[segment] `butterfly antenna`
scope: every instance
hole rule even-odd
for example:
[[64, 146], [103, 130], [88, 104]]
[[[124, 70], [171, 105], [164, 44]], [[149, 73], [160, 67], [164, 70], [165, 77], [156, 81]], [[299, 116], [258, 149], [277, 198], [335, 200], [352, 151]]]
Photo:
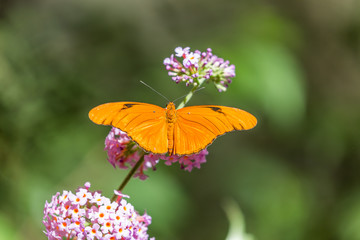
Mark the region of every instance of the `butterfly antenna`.
[[140, 82], [155, 92], [159, 95], [161, 96], [169, 102], [171, 101], [162, 94], [150, 86], [144, 82], [140, 80]]
[[[188, 96], [186, 95], [188, 94], [184, 95], [180, 97], [179, 97], [172, 101], [174, 102], [186, 96]], [[193, 92], [194, 93], [198, 92], [199, 91], [204, 89], [206, 87], [202, 87], [198, 89]]]

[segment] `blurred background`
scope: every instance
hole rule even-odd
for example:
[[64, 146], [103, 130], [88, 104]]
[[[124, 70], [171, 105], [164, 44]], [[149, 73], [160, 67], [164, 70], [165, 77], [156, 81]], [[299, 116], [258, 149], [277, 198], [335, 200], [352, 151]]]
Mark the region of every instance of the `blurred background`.
[[110, 128], [93, 124], [87, 117], [88, 111], [94, 106], [111, 101], [139, 101], [165, 106], [165, 100], [138, 82], [144, 81], [171, 99], [184, 95], [190, 90], [171, 81], [162, 63], [179, 46], [205, 51], [209, 47], [219, 56], [235, 64], [237, 75], [227, 92], [219, 93], [210, 83], [190, 101], [190, 105], [214, 104], [238, 107], [253, 113], [258, 119], [258, 126], [251, 131], [230, 133], [217, 139], [208, 149], [207, 163], [189, 173], [181, 170], [177, 163], [169, 167], [160, 162], [155, 172], [148, 172], [149, 177], [145, 182], [134, 178], [124, 190], [131, 196], [130, 201], [141, 214], [145, 211], [154, 218], [148, 233], [158, 239], [225, 239], [229, 229], [229, 222], [223, 207], [227, 200], [233, 201], [243, 212], [247, 232], [259, 240], [342, 239], [351, 240], [360, 239], [360, 67], [360, 0], [253, 1], [249, 0], [180, 1], [172, 0], [0, 0], [0, 240], [45, 239], [42, 222], [44, 204], [55, 193], [64, 190], [74, 190], [89, 180], [92, 184], [91, 190], [102, 190], [104, 195], [111, 197], [113, 189], [119, 186], [128, 171], [115, 169], [107, 162], [104, 150], [104, 140]]

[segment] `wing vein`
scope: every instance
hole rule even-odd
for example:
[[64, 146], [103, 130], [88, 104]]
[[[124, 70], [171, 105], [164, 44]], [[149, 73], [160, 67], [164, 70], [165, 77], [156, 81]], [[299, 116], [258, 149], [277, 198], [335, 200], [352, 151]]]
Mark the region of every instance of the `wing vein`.
[[[202, 117], [205, 119], [213, 125], [218, 131], [219, 132], [221, 133], [222, 132], [218, 127], [217, 125], [212, 122], [214, 121], [209, 120], [206, 116]], [[216, 119], [218, 119], [222, 124], [222, 120], [220, 120], [216, 115]]]
[[[197, 121], [192, 120], [181, 117], [181, 118], [187, 122], [196, 123], [202, 126], [210, 132], [212, 132], [208, 127], [202, 124]], [[197, 128], [192, 126], [192, 128], [199, 129]]]

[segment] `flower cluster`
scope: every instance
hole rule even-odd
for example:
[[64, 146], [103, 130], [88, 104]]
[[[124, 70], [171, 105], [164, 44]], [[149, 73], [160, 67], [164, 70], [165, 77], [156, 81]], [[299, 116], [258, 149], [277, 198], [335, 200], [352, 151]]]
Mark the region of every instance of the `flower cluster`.
[[162, 155], [149, 153], [149, 154], [145, 156], [145, 160], [146, 159], [151, 162], [156, 162], [160, 159], [165, 160], [165, 164], [169, 166], [173, 163], [178, 161], [181, 167], [181, 168], [190, 172], [194, 167], [200, 169], [201, 164], [206, 162], [206, 155], [208, 155], [208, 151], [205, 149], [198, 153], [190, 155], [180, 156], [175, 155], [169, 156]]
[[[107, 152], [108, 157], [108, 161], [115, 167], [124, 168], [133, 167], [137, 163], [144, 153], [142, 149], [134, 142], [131, 139], [127, 134], [116, 128], [112, 127], [105, 141], [105, 149]], [[165, 160], [165, 165], [170, 165], [175, 162], [179, 162], [182, 168], [190, 172], [194, 168], [200, 168], [200, 164], [205, 163], [206, 161], [205, 157], [208, 153], [206, 149], [202, 150], [199, 153], [187, 156], [170, 156], [148, 153], [150, 154], [145, 154], [143, 163], [137, 170], [134, 177], [138, 177], [144, 181], [147, 177], [144, 173], [147, 169], [151, 168], [155, 171], [155, 166], [159, 161], [160, 159]]]
[[175, 57], [173, 53], [170, 58], [166, 58], [163, 63], [168, 71], [168, 73], [176, 83], [183, 82], [188, 86], [191, 85], [197, 86], [204, 81], [213, 82], [219, 91], [226, 91], [228, 85], [232, 82], [231, 78], [235, 76], [235, 65], [229, 65], [229, 61], [218, 57], [212, 54], [212, 49], [208, 48], [206, 52], [202, 52], [198, 50], [193, 51], [195, 52], [190, 52], [190, 47], [182, 48], [178, 46], [175, 50]]
[[135, 211], [133, 206], [121, 197], [129, 197], [116, 191], [115, 192], [118, 196], [118, 201], [112, 202], [107, 198], [103, 196], [98, 192], [94, 192], [88, 191], [91, 183], [85, 183], [84, 187], [80, 188], [74, 194], [70, 191], [64, 191], [60, 196], [60, 192], [53, 196], [50, 204], [46, 201], [45, 205], [43, 222], [46, 228], [45, 233], [49, 240], [67, 239], [116, 240], [114, 239], [128, 240], [132, 239], [143, 240], [148, 239], [147, 228], [151, 221], [151, 217], [145, 213], [142, 217]]

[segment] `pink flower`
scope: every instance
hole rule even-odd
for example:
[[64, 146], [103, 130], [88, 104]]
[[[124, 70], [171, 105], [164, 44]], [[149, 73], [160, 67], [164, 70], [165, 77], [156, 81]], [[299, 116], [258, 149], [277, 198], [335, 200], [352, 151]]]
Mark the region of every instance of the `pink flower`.
[[84, 205], [87, 201], [90, 196], [90, 195], [87, 190], [87, 189], [82, 188], [75, 194], [77, 195], [70, 195], [70, 198], [72, 199], [69, 199], [70, 201], [78, 203], [80, 205]]
[[[127, 134], [118, 129], [113, 127], [106, 138], [105, 143], [105, 149], [107, 152], [109, 162], [115, 167], [124, 168], [126, 169], [135, 165], [140, 158], [144, 151], [135, 143], [130, 139]], [[144, 163], [138, 168], [136, 173], [135, 173], [134, 177], [138, 177], [144, 181], [147, 177], [143, 172], [149, 168], [155, 169], [156, 162], [150, 160], [148, 161], [145, 159]]]
[[94, 225], [86, 227], [85, 230], [87, 234], [87, 239], [95, 239], [93, 238], [100, 239], [102, 237], [102, 233], [103, 232], [99, 231], [100, 227], [100, 225], [96, 223]]
[[[183, 61], [183, 64], [185, 68], [191, 68], [189, 67], [194, 66], [196, 68], [198, 68], [198, 63], [200, 59], [200, 54], [196, 53], [192, 53], [192, 52], [188, 54], [187, 54]], [[192, 77], [194, 77], [194, 73], [193, 75], [192, 73]], [[195, 73], [195, 76], [199, 75], [198, 74], [196, 75]]]
[[82, 207], [81, 209], [80, 206], [76, 205], [72, 205], [74, 206], [71, 206], [69, 210], [69, 214], [70, 214], [72, 218], [77, 218], [80, 216], [78, 215], [82, 215], [86, 212], [85, 211]]
[[[143, 240], [148, 240], [147, 228], [151, 223], [151, 218], [146, 214], [140, 216], [133, 206], [124, 199], [118, 202], [111, 203], [109, 199], [104, 197], [98, 192], [90, 192], [86, 187], [77, 189], [76, 194], [66, 191], [60, 196], [60, 193], [56, 193], [52, 198], [51, 203], [45, 202], [43, 223], [46, 229], [44, 232], [49, 239], [72, 239], [76, 237], [79, 239], [117, 239], [128, 240], [132, 239]], [[84, 194], [84, 189], [89, 194], [85, 205], [80, 205], [76, 199], [79, 194]], [[94, 198], [102, 200], [100, 201], [94, 200]], [[142, 219], [150, 219], [149, 221]]]
[[206, 148], [198, 153], [190, 155], [181, 156], [177, 156], [175, 155], [169, 156], [157, 154], [151, 154], [151, 153], [145, 156], [145, 159], [151, 159], [147, 161], [154, 161], [156, 162], [160, 160], [164, 160], [166, 165], [170, 166], [171, 165], [176, 162], [179, 162], [182, 168], [190, 172], [195, 167], [200, 169], [201, 164], [206, 162], [206, 158], [205, 158], [208, 153], [208, 152]]
[[97, 219], [97, 221], [98, 223], [102, 224], [109, 218], [110, 214], [106, 209], [104, 206], [100, 206], [97, 211], [93, 212], [94, 213], [89, 216], [92, 218]]
[[59, 201], [61, 202], [65, 202], [69, 201], [68, 197], [70, 192], [71, 195], [71, 192], [65, 191], [63, 191], [63, 194], [59, 197]]
[[[71, 225], [70, 223], [69, 229], [74, 231], [77, 232], [81, 232], [81, 229], [85, 229], [84, 228], [85, 219], [83, 218], [72, 218], [71, 221]], [[84, 214], [83, 212], [82, 214]]]
[[131, 234], [131, 230], [127, 228], [125, 229], [122, 227], [118, 226], [115, 228], [116, 238], [116, 239], [129, 238], [129, 237]]
[[105, 204], [110, 200], [100, 194], [99, 192], [95, 192], [93, 196], [90, 200], [90, 203], [96, 203], [97, 205], [101, 205]]
[[[226, 91], [228, 85], [232, 82], [231, 78], [235, 77], [235, 66], [230, 64], [229, 62], [212, 54], [212, 49], [208, 47], [207, 51], [203, 52], [196, 50], [194, 52], [190, 52], [190, 48], [188, 47], [184, 48], [178, 47], [175, 49], [176, 57], [172, 54], [170, 58], [166, 58], [163, 63], [165, 66], [169, 76], [171, 76], [173, 81], [177, 83], [181, 82], [185, 82], [187, 86], [191, 85], [195, 85], [199, 84], [200, 79], [204, 79], [208, 82], [213, 82], [218, 91]], [[182, 62], [175, 57], [183, 58]]]
[[110, 220], [105, 221], [101, 228], [102, 232], [105, 233], [112, 233], [113, 231], [113, 220], [109, 219]]
[[176, 47], [175, 49], [175, 53], [177, 54], [174, 54], [178, 57], [180, 57], [187, 58], [185, 57], [189, 54], [190, 48], [191, 47], [182, 48], [180, 47]]

